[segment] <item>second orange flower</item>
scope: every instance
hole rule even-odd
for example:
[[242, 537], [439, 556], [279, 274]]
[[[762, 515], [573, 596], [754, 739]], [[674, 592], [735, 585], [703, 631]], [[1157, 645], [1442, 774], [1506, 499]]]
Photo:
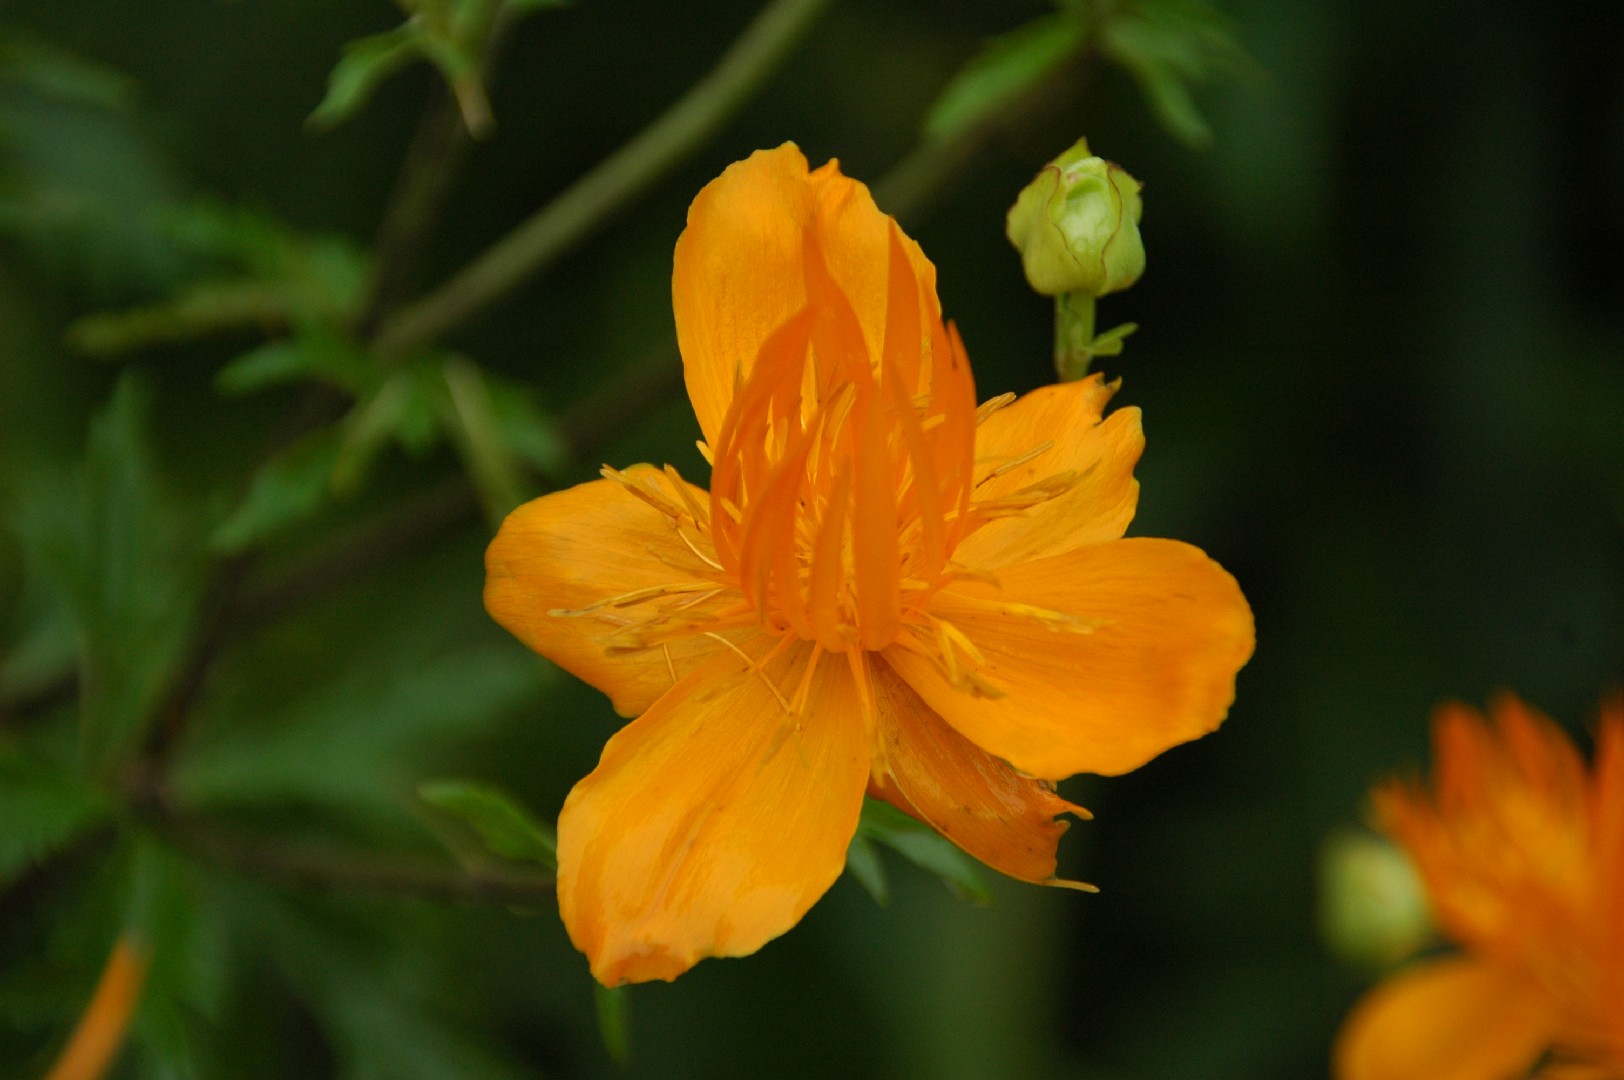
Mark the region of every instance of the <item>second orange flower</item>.
[[866, 790], [929, 824], [987, 865], [1019, 879], [1054, 884], [1060, 814], [1077, 809], [1056, 795], [1051, 782], [1082, 771], [1117, 775], [1218, 726], [1233, 698], [1235, 673], [1253, 651], [1252, 615], [1234, 579], [1198, 549], [1176, 541], [1123, 537], [1137, 503], [1133, 469], [1144, 444], [1136, 408], [1102, 415], [1114, 388], [1099, 377], [977, 403], [968, 360], [936, 297], [934, 269], [918, 248], [833, 161], [814, 171], [790, 144], [734, 164], [697, 196], [676, 250], [673, 298], [687, 386], [713, 470], [709, 492], [664, 469], [643, 465], [533, 501], [511, 514], [487, 553], [487, 610], [527, 645], [604, 691], [631, 722], [607, 743], [598, 767], [572, 790], [559, 819], [559, 904], [569, 934], [604, 984], [673, 978], [705, 956], [749, 954], [793, 925], [840, 874]]

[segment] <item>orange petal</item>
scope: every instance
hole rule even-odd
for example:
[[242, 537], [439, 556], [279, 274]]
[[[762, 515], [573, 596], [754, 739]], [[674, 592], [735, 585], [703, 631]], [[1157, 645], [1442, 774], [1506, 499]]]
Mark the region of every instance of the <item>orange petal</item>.
[[745, 956], [793, 926], [839, 875], [858, 817], [870, 765], [850, 674], [838, 657], [818, 663], [803, 713], [792, 718], [780, 700], [795, 692], [811, 647], [798, 645], [760, 671], [746, 672], [739, 657], [719, 657], [688, 677], [609, 741], [597, 768], [571, 791], [558, 822], [559, 904], [571, 940], [590, 958], [593, 974], [606, 985], [660, 979], [671, 980], [705, 956]]
[[[957, 547], [954, 558], [965, 565], [988, 568], [1022, 562], [1121, 537], [1136, 511], [1139, 486], [1132, 473], [1145, 445], [1138, 408], [1121, 408], [1101, 423], [1102, 410], [1116, 389], [1097, 373], [1087, 379], [1039, 388], [985, 418], [976, 433], [977, 501], [1007, 496], [1059, 473], [1072, 471], [1078, 479], [1068, 491], [1015, 517], [998, 518], [982, 526]], [[1042, 446], [1046, 439], [1053, 445], [1006, 472], [991, 475]]]
[[1167, 748], [1214, 730], [1234, 698], [1234, 676], [1254, 650], [1252, 613], [1233, 578], [1197, 548], [1175, 541], [1134, 537], [997, 570], [997, 582], [962, 581], [944, 590], [931, 600], [930, 613], [956, 626], [982, 654], [977, 674], [991, 686], [992, 698], [952, 683], [935, 660], [895, 645], [884, 656], [934, 710], [972, 741], [1030, 775], [1056, 780], [1082, 771], [1116, 775], [1134, 769]]
[[1505, 1080], [1526, 1075], [1553, 1039], [1557, 1006], [1532, 980], [1510, 969], [1468, 957], [1451, 957], [1417, 964], [1383, 982], [1361, 1000], [1343, 1026], [1334, 1050], [1334, 1074], [1337, 1080]]
[[[614, 637], [625, 625], [649, 616], [660, 603], [679, 604], [706, 592], [710, 568], [684, 543], [670, 517], [634, 495], [618, 480], [597, 480], [539, 498], [511, 512], [486, 553], [485, 606], [493, 618], [532, 649], [611, 696], [616, 710], [627, 717], [640, 713], [706, 658], [727, 650], [719, 641], [695, 634], [636, 651], [611, 650]], [[694, 590], [583, 614], [572, 614], [610, 599], [668, 585]], [[638, 466], [623, 474], [659, 491], [667, 478], [649, 466]], [[730, 591], [691, 611], [719, 608], [736, 598]], [[705, 491], [686, 485], [699, 504], [709, 502]]]
[[[797, 146], [787, 143], [775, 149], [759, 151], [729, 167], [698, 194], [689, 210], [686, 228], [675, 246], [673, 304], [688, 393], [706, 440], [714, 444], [733, 395], [769, 334], [805, 305], [804, 234], [815, 228], [831, 275], [854, 306], [871, 359], [879, 358], [884, 339], [889, 263], [889, 220], [875, 205], [866, 186], [842, 175], [833, 161], [811, 173]], [[933, 268], [912, 240], [903, 242], [926, 302], [921, 307], [920, 320], [940, 319]]]
[[1011, 766], [981, 750], [931, 711], [908, 684], [883, 662], [871, 664], [881, 743], [876, 759], [884, 770], [871, 779], [870, 791], [939, 831], [978, 860], [1012, 877], [1041, 884], [1055, 880], [1057, 843], [1070, 823], [1055, 818], [1065, 812], [1087, 813], [1055, 794], [1049, 784], [1019, 775]]

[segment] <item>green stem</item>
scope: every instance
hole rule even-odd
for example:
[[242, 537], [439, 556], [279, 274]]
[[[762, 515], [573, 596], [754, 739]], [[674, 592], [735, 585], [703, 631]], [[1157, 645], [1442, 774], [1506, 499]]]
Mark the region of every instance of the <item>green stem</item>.
[[265, 837], [239, 834], [189, 820], [173, 819], [159, 822], [160, 836], [222, 868], [292, 888], [325, 892], [388, 894], [429, 899], [510, 904], [545, 903], [556, 895], [552, 874], [502, 867], [461, 867], [440, 859], [411, 855], [386, 855], [359, 849], [291, 845]]
[[648, 188], [718, 128], [778, 66], [829, 0], [774, 0], [752, 22], [714, 69], [653, 123], [434, 292], [402, 310], [382, 326], [376, 344], [384, 355], [403, 355], [441, 338], [446, 332], [512, 290], [525, 279], [548, 266], [623, 205]]
[[1093, 295], [1080, 291], [1055, 296], [1055, 337], [1054, 352], [1057, 375], [1061, 381], [1072, 381], [1083, 378], [1087, 374], [1093, 355], [1091, 347], [1095, 338], [1095, 312], [1096, 300]]

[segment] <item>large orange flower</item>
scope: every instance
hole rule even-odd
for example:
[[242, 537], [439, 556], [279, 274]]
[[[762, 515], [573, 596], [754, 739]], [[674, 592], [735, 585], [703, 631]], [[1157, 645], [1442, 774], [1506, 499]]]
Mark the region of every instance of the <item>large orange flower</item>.
[[1335, 1048], [1338, 1080], [1508, 1080], [1525, 1076], [1541, 1062], [1546, 1080], [1624, 1080], [1624, 698], [1604, 706], [1592, 773], [1559, 727], [1509, 694], [1492, 703], [1492, 724], [1464, 705], [1446, 705], [1434, 716], [1434, 790], [1430, 793], [1408, 782], [1391, 782], [1373, 796], [1379, 821], [1411, 855], [1425, 884], [1434, 917], [1461, 952], [1415, 963], [1375, 988], [1352, 1012]]
[[488, 552], [487, 609], [526, 644], [610, 695], [621, 714], [638, 717], [608, 742], [598, 767], [572, 790], [559, 819], [559, 903], [569, 933], [603, 983], [673, 978], [707, 955], [746, 955], [792, 926], [840, 874], [866, 789], [925, 822], [989, 865], [1019, 879], [1054, 884], [1060, 813], [1079, 810], [1055, 795], [1051, 781], [1079, 772], [1121, 773], [1218, 725], [1232, 700], [1234, 676], [1254, 647], [1251, 614], [1234, 580], [1196, 548], [1168, 540], [1122, 538], [1138, 496], [1132, 472], [1143, 442], [1136, 409], [1100, 416], [1114, 389], [1097, 378], [976, 404], [968, 361], [954, 331], [942, 322], [931, 263], [834, 161], [813, 172], [789, 144], [731, 166], [696, 197], [675, 253], [674, 306], [688, 390], [713, 468], [709, 493], [667, 469], [639, 466], [532, 502], [510, 515]]

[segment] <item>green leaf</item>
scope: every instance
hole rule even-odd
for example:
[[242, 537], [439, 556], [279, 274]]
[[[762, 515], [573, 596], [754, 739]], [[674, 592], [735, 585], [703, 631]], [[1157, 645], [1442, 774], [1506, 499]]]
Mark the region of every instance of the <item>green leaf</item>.
[[326, 94], [307, 119], [307, 126], [319, 130], [330, 129], [357, 113], [369, 100], [382, 83], [423, 55], [423, 33], [415, 19], [393, 29], [350, 42], [344, 48], [341, 58], [330, 74]]
[[127, 109], [134, 96], [133, 81], [117, 71], [91, 63], [39, 39], [10, 27], [0, 28], [0, 81], [23, 85], [40, 94], [62, 101], [117, 110]]
[[991, 894], [980, 873], [978, 863], [934, 830], [885, 802], [866, 798], [856, 836], [888, 846], [921, 868], [938, 876], [949, 889], [962, 899], [983, 906], [991, 904]]
[[72, 614], [79, 640], [81, 739], [86, 762], [96, 769], [108, 766], [140, 736], [183, 651], [201, 591], [204, 565], [201, 534], [189, 509], [171, 499], [160, 487], [148, 453], [146, 435], [147, 395], [132, 377], [122, 379], [109, 405], [92, 422], [83, 468], [69, 477], [35, 474], [21, 483], [13, 517], [26, 564], [56, 590]]
[[972, 128], [1059, 70], [1082, 46], [1087, 32], [1083, 19], [1071, 12], [1058, 12], [1040, 17], [992, 41], [956, 74], [929, 109], [924, 122], [924, 134], [929, 141], [944, 141]]
[[363, 393], [368, 381], [375, 381], [374, 370], [366, 352], [338, 335], [310, 331], [291, 338], [269, 342], [233, 359], [215, 375], [215, 386], [223, 395], [240, 396], [273, 386], [317, 378], [357, 395]]
[[1210, 143], [1213, 134], [1194, 103], [1189, 85], [1223, 73], [1253, 75], [1258, 67], [1234, 39], [1227, 21], [1202, 0], [1143, 0], [1114, 14], [1103, 27], [1102, 50], [1135, 78], [1159, 122], [1174, 136], [1189, 145], [1200, 146]]
[[14, 879], [18, 874], [110, 817], [111, 803], [104, 793], [76, 775], [27, 756], [20, 751], [0, 746], [0, 886]]
[[214, 381], [216, 389], [228, 396], [241, 396], [269, 387], [303, 380], [313, 372], [314, 364], [310, 353], [297, 338], [269, 342], [235, 358], [217, 372]]
[[610, 988], [594, 982], [594, 996], [600, 1036], [610, 1059], [616, 1066], [625, 1066], [629, 1060], [631, 1045], [629, 992], [625, 987]]
[[309, 433], [275, 456], [256, 473], [242, 502], [214, 531], [210, 539], [213, 550], [225, 554], [239, 553], [281, 530], [309, 518], [330, 502], [333, 494], [333, 478], [339, 451], [339, 435], [332, 428]]
[[492, 786], [469, 780], [440, 779], [421, 783], [417, 789], [420, 798], [430, 805], [456, 818], [473, 829], [492, 853], [512, 861], [537, 863], [551, 870], [556, 870], [556, 839], [551, 829], [537, 820], [510, 795]]
[[78, 655], [77, 628], [71, 612], [63, 600], [32, 580], [27, 583], [17, 606], [24, 620], [24, 628], [0, 662], [0, 697], [11, 700], [24, 699], [42, 692], [74, 671]]
[[[393, 640], [380, 629], [366, 648], [347, 645], [342, 675], [303, 686], [291, 699], [267, 705], [263, 698], [282, 675], [266, 676], [266, 658], [243, 657], [237, 690], [210, 703], [230, 723], [200, 723], [176, 763], [173, 782], [177, 803], [191, 807], [312, 806], [330, 808], [375, 822], [409, 822], [402, 798], [430, 762], [441, 758], [449, 741], [533, 697], [547, 671], [508, 644], [435, 648], [432, 652]], [[424, 617], [444, 622], [444, 608], [429, 606]]]
[[1119, 356], [1123, 350], [1125, 339], [1138, 330], [1138, 324], [1129, 322], [1119, 325], [1093, 338], [1088, 347], [1089, 353], [1095, 357]]
[[535, 403], [528, 389], [486, 373], [485, 379], [494, 418], [510, 451], [542, 476], [554, 479], [562, 478], [572, 467], [573, 459], [568, 441], [555, 420]]
[[373, 393], [359, 402], [349, 413], [340, 427], [339, 445], [331, 476], [334, 491], [345, 496], [353, 493], [360, 487], [379, 454], [390, 440], [395, 438], [413, 409], [413, 397], [418, 390], [411, 372], [401, 371], [392, 376]]
[[846, 869], [852, 876], [870, 895], [878, 906], [885, 907], [889, 901], [889, 884], [879, 853], [867, 838], [860, 832], [853, 837], [848, 849]]

